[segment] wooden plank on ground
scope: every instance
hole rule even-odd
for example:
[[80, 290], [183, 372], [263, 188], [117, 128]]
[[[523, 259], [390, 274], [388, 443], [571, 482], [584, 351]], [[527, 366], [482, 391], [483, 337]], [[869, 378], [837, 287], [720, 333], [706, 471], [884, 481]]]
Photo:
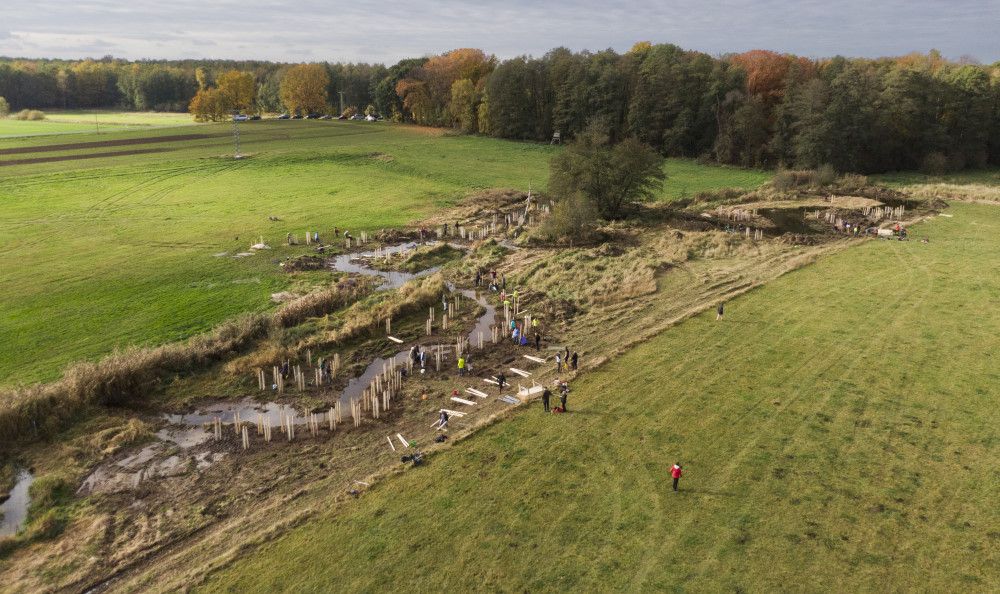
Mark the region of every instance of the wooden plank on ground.
[[393, 451], [396, 451], [396, 449], [394, 446], [394, 445], [389, 436], [387, 436], [387, 439], [391, 446]]
[[489, 396], [485, 393], [480, 391], [473, 388], [467, 388], [466, 392], [482, 398], [486, 398]]
[[540, 363], [545, 363], [546, 359], [528, 355], [523, 355], [523, 357], [529, 360]]
[[531, 373], [516, 368], [510, 367], [512, 368], [508, 368], [513, 372], [526, 378], [530, 377]]
[[464, 404], [469, 405], [475, 405], [476, 403], [471, 401], [465, 400], [461, 398], [453, 396], [451, 400]]
[[409, 442], [404, 439], [399, 432], [398, 434], [397, 432], [397, 436], [400, 441], [404, 446], [408, 448], [410, 447]]
[[451, 416], [464, 417], [467, 413], [459, 411], [455, 411], [447, 409], [440, 409], [439, 412], [443, 411], [444, 412]]
[[395, 337], [391, 336], [388, 336], [389, 339], [394, 342], [400, 344], [402, 344], [404, 341]]

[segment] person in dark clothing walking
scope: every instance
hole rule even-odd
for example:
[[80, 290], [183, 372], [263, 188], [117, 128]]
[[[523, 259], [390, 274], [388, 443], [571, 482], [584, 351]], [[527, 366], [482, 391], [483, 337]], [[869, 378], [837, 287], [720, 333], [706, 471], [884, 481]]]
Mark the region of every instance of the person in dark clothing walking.
[[542, 394], [542, 400], [544, 412], [550, 412], [549, 404], [550, 402], [551, 392], [547, 387]]
[[720, 303], [717, 308], [717, 321], [721, 319], [722, 319], [724, 311], [724, 307], [722, 303]]
[[574, 352], [571, 358], [572, 370], [577, 370], [578, 358], [578, 356], [576, 352]]
[[498, 387], [502, 395], [502, 393], [503, 388], [506, 384], [506, 378], [503, 372], [502, 372], [496, 377], [497, 381]]
[[540, 339], [541, 341], [540, 335], [536, 332], [534, 336], [535, 340], [536, 351], [540, 351]]
[[682, 468], [679, 463], [675, 463], [671, 470], [671, 474], [673, 478], [673, 491], [677, 491], [679, 479], [681, 478], [682, 474]]
[[475, 286], [478, 287], [480, 286], [481, 278], [481, 274], [479, 270], [477, 269], [475, 277]]

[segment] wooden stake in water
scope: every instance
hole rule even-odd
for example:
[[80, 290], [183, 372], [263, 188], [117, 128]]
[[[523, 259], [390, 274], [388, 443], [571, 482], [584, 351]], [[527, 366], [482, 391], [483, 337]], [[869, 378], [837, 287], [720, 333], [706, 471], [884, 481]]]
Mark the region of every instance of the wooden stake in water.
[[242, 437], [243, 449], [245, 450], [249, 448], [249, 441], [248, 432], [246, 427], [243, 427], [242, 432]]

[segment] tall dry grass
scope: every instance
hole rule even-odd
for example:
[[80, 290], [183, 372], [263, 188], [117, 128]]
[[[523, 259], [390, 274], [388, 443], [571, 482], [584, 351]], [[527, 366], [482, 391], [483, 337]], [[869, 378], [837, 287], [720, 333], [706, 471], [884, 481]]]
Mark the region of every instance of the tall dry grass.
[[358, 302], [351, 306], [346, 315], [346, 324], [327, 333], [316, 341], [322, 344], [342, 344], [366, 333], [375, 332], [387, 318], [397, 319], [416, 312], [440, 302], [441, 296], [447, 289], [444, 279], [439, 273], [425, 277], [409, 281], [392, 293], [386, 293], [380, 301], [374, 304]]
[[346, 305], [371, 291], [371, 285], [353, 280], [346, 280], [330, 288], [307, 295], [286, 304], [271, 314], [248, 314], [227, 322], [206, 334], [194, 337], [185, 342], [152, 347], [131, 346], [116, 350], [98, 361], [77, 363], [68, 367], [61, 379], [53, 383], [19, 387], [0, 396], [0, 443], [11, 443], [15, 440], [30, 436], [48, 437], [60, 430], [70, 418], [91, 406], [125, 405], [142, 397], [164, 375], [190, 371], [215, 362], [228, 359], [274, 332], [297, 325], [308, 318], [323, 315]]

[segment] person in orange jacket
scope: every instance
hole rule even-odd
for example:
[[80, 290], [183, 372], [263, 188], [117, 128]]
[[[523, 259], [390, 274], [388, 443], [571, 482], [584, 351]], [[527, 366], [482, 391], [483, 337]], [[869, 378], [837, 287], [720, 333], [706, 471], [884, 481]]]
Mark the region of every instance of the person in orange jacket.
[[679, 463], [675, 463], [671, 470], [671, 474], [673, 478], [673, 491], [677, 491], [678, 483], [682, 475], [682, 467]]

